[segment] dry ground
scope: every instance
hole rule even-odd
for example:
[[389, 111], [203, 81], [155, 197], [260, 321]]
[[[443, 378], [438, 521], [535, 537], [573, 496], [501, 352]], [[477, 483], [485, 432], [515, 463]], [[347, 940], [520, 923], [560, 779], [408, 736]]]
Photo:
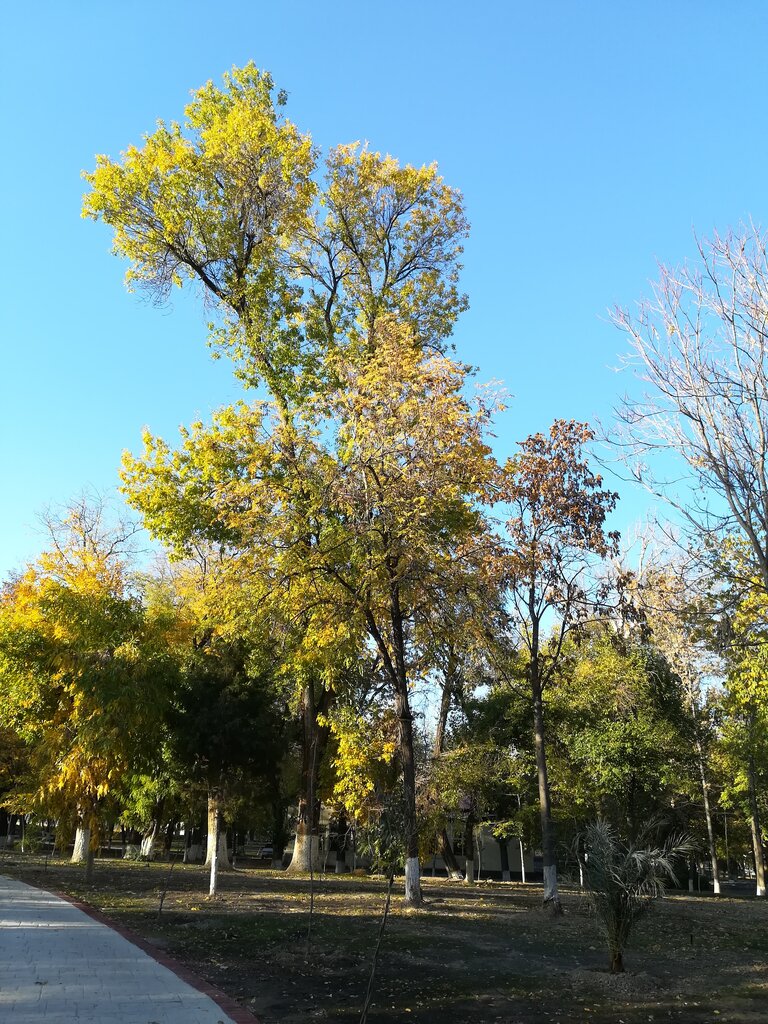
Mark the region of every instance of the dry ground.
[[[382, 946], [369, 1024], [553, 1024], [577, 1021], [598, 1024], [635, 1024], [666, 1021], [768, 1024], [768, 903], [749, 899], [673, 896], [659, 903], [640, 926], [625, 957], [626, 973], [615, 977], [605, 972], [606, 956], [599, 928], [576, 891], [564, 892], [565, 915], [556, 919], [541, 910], [538, 886], [486, 882], [470, 888], [462, 883], [425, 879], [426, 909], [407, 912], [396, 893]], [[220, 896], [207, 898], [207, 876], [201, 867], [160, 864], [98, 861], [93, 886], [85, 886], [81, 867], [8, 853], [0, 857], [0, 872], [77, 897], [156, 945], [253, 1010], [263, 1024], [307, 1024], [313, 1020], [357, 1024], [384, 900], [383, 879], [327, 876], [317, 879], [311, 941], [308, 945], [309, 879], [298, 880], [253, 865], [222, 876]], [[159, 893], [168, 884], [162, 915], [158, 915]]]

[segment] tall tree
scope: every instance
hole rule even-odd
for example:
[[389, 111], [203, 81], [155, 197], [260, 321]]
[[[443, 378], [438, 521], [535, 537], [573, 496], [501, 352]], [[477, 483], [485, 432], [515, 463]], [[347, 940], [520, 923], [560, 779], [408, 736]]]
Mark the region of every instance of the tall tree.
[[414, 738], [409, 689], [421, 670], [420, 624], [438, 614], [442, 601], [461, 590], [486, 557], [487, 534], [480, 506], [488, 499], [496, 467], [484, 438], [491, 409], [482, 401], [473, 406], [462, 394], [468, 370], [441, 356], [426, 358], [412, 332], [389, 320], [380, 321], [374, 356], [360, 368], [340, 357], [333, 367], [340, 384], [325, 400], [333, 432], [306, 425], [301, 434], [278, 423], [269, 428], [262, 406], [223, 411], [209, 431], [198, 424], [175, 454], [164, 443], [148, 437], [143, 459], [126, 458], [125, 476], [131, 500], [155, 533], [183, 548], [201, 537], [230, 538], [238, 544], [243, 558], [283, 609], [283, 619], [301, 622], [301, 636], [291, 659], [291, 672], [297, 679], [332, 678], [364, 643], [375, 652], [391, 688], [399, 725], [399, 752], [404, 788], [406, 835], [406, 900], [420, 903]]
[[[392, 314], [409, 325], [423, 350], [442, 350], [466, 299], [457, 289], [463, 238], [468, 230], [460, 194], [442, 181], [435, 166], [414, 168], [355, 144], [338, 146], [329, 153], [323, 177], [311, 141], [283, 116], [286, 94], [275, 91], [271, 76], [250, 64], [225, 76], [223, 89], [207, 83], [186, 107], [184, 124], [163, 125], [116, 161], [100, 156], [94, 171], [85, 175], [91, 189], [84, 201], [84, 214], [114, 228], [114, 251], [129, 260], [128, 283], [145, 287], [159, 300], [187, 279], [199, 284], [218, 312], [210, 342], [233, 357], [237, 375], [248, 385], [265, 384], [283, 426], [284, 467], [302, 461], [297, 426], [303, 410], [323, 408], [321, 396], [338, 388], [337, 357], [362, 366], [375, 350], [378, 320]], [[327, 736], [316, 724], [318, 710], [325, 710], [332, 695], [317, 677], [305, 678], [299, 710], [304, 737], [304, 792], [300, 800], [299, 835], [312, 830], [314, 815], [308, 790], [317, 790], [317, 768]], [[294, 486], [291, 500], [307, 526], [314, 514], [313, 495]], [[305, 528], [300, 540], [308, 557], [314, 544], [311, 529]], [[292, 619], [295, 631], [311, 632], [311, 620]]]
[[624, 635], [610, 619], [598, 619], [588, 625], [566, 645], [561, 670], [550, 684], [548, 716], [553, 737], [551, 765], [555, 798], [563, 812], [568, 812], [578, 832], [590, 819], [604, 818], [632, 838], [638, 837], [649, 820], [660, 814], [668, 814], [680, 795], [680, 781], [687, 781], [690, 766], [691, 727], [685, 692], [680, 680], [659, 650], [638, 635]]
[[768, 694], [765, 681], [768, 668], [768, 637], [766, 633], [766, 599], [761, 592], [751, 591], [742, 598], [730, 619], [726, 645], [727, 691], [722, 701], [721, 750], [729, 775], [723, 799], [731, 806], [740, 807], [749, 826], [755, 870], [756, 894], [762, 897], [768, 896], [768, 888], [765, 851], [766, 785], [768, 778]]
[[[674, 503], [693, 535], [692, 548], [700, 558], [718, 555], [723, 539], [736, 534], [744, 539], [749, 558], [745, 577], [768, 593], [768, 258], [765, 235], [752, 228], [699, 242], [699, 262], [676, 269], [664, 267], [651, 299], [640, 304], [637, 314], [617, 308], [613, 319], [631, 340], [640, 376], [651, 388], [643, 399], [625, 398], [620, 414], [625, 430], [620, 443], [635, 476]], [[671, 473], [679, 479], [680, 459], [689, 471], [682, 485], [662, 478], [646, 460], [661, 451], [677, 454]]]
[[82, 851], [92, 870], [92, 831], [98, 827], [100, 800], [118, 790], [128, 774], [150, 764], [174, 666], [168, 659], [165, 622], [147, 618], [128, 569], [125, 550], [126, 530], [105, 526], [103, 510], [84, 501], [75, 504], [61, 522], [51, 521], [51, 548], [5, 590], [0, 606], [1, 724], [13, 729], [29, 744], [34, 771], [29, 798], [34, 805], [76, 811]]
[[665, 566], [648, 566], [638, 575], [637, 590], [645, 621], [651, 632], [652, 642], [662, 653], [681, 683], [695, 751], [696, 766], [702, 797], [714, 891], [717, 896], [720, 892], [720, 878], [711, 794], [710, 767], [711, 748], [715, 735], [711, 715], [712, 704], [707, 695], [721, 666], [719, 655], [714, 649], [711, 623], [716, 620], [716, 607], [711, 597], [695, 588], [684, 565], [668, 562]]
[[[519, 452], [506, 463], [503, 497], [511, 509], [506, 526], [510, 642], [524, 653], [528, 690], [532, 702], [544, 869], [544, 902], [559, 911], [555, 836], [547, 762], [544, 705], [544, 694], [560, 663], [565, 638], [577, 623], [590, 614], [589, 585], [590, 562], [613, 551], [619, 535], [605, 531], [605, 519], [615, 506], [618, 496], [604, 489], [601, 477], [591, 471], [583, 446], [595, 436], [587, 425], [570, 421], [555, 421], [548, 434], [536, 433], [519, 444]], [[551, 635], [545, 632], [552, 621]]]

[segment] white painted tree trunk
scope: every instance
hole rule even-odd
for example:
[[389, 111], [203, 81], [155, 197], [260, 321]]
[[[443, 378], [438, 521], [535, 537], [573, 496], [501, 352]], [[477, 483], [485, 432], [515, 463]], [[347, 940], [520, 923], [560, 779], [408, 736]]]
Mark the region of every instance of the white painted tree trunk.
[[315, 835], [310, 837], [307, 833], [301, 833], [296, 835], [291, 861], [287, 869], [287, 873], [310, 873], [310, 870], [319, 872], [320, 864], [319, 837]]
[[[219, 832], [218, 851], [218, 859], [217, 870], [231, 870], [232, 866], [228, 852], [226, 831], [222, 828]], [[209, 868], [212, 864], [214, 849], [214, 844], [212, 832], [208, 831], [205, 866]]]
[[202, 861], [203, 857], [203, 848], [201, 843], [192, 843], [185, 847], [183, 859], [183, 863], [198, 863]]
[[544, 904], [552, 903], [556, 906], [559, 905], [559, 897], [557, 881], [557, 870], [556, 865], [546, 865], [543, 870], [544, 876]]
[[156, 841], [156, 835], [154, 832], [149, 835], [143, 837], [141, 842], [140, 851], [141, 858], [147, 860], [152, 860], [154, 855], [154, 849]]
[[[218, 812], [216, 815], [216, 826], [214, 830], [213, 842], [209, 844], [211, 848], [210, 867], [210, 873], [209, 896], [215, 896], [217, 891], [218, 875], [220, 856], [220, 849], [222, 836], [219, 830]], [[225, 854], [226, 852], [226, 834], [224, 834], [225, 846]]]
[[89, 828], [78, 826], [76, 833], [71, 863], [85, 863], [90, 845], [90, 840], [91, 836]]
[[335, 874], [343, 874], [349, 871], [346, 861], [346, 854], [345, 853], [337, 853], [335, 865]]
[[407, 857], [405, 864], [405, 900], [406, 904], [419, 905], [422, 903], [422, 896], [420, 882], [420, 867], [418, 857]]
[[525, 854], [523, 843], [521, 839], [519, 842], [520, 853], [521, 873], [521, 880], [524, 884], [526, 881]]
[[475, 880], [475, 867], [473, 859], [467, 858], [465, 870], [465, 882], [468, 884], [474, 884]]

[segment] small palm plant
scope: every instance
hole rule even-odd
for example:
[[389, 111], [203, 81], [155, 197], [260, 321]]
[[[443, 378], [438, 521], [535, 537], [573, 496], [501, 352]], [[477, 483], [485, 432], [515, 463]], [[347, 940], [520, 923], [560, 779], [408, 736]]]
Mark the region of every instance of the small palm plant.
[[607, 940], [611, 973], [624, 972], [623, 953], [635, 924], [665, 892], [667, 883], [678, 885], [674, 870], [674, 861], [688, 855], [692, 848], [689, 838], [673, 835], [660, 845], [650, 845], [652, 831], [658, 828], [658, 822], [652, 822], [634, 842], [623, 842], [614, 827], [601, 819], [588, 825], [579, 838], [577, 849], [590, 902], [601, 924]]

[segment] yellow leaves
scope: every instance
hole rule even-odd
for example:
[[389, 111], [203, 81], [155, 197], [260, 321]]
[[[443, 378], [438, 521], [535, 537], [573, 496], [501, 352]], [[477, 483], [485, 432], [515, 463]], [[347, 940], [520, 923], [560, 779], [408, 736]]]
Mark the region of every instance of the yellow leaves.
[[342, 805], [350, 816], [358, 817], [369, 807], [377, 789], [383, 783], [387, 771], [393, 763], [397, 748], [397, 722], [393, 711], [377, 712], [369, 717], [361, 716], [347, 705], [338, 705], [326, 716], [321, 716], [320, 724], [330, 728], [336, 740], [337, 747], [334, 762], [336, 777], [333, 792], [333, 800]]
[[109, 224], [114, 230], [113, 250], [131, 263], [125, 279], [163, 293], [187, 278], [201, 279], [218, 302], [235, 309], [244, 289], [270, 265], [277, 240], [304, 220], [317, 190], [311, 179], [315, 161], [311, 142], [290, 123], [276, 117], [267, 77], [251, 68], [243, 79], [227, 76], [225, 90], [218, 90], [210, 83], [198, 92], [186, 111], [186, 125], [159, 123], [155, 132], [145, 137], [142, 147], [130, 146], [118, 162], [98, 156], [95, 171], [83, 174], [91, 189], [83, 201], [83, 215]]

